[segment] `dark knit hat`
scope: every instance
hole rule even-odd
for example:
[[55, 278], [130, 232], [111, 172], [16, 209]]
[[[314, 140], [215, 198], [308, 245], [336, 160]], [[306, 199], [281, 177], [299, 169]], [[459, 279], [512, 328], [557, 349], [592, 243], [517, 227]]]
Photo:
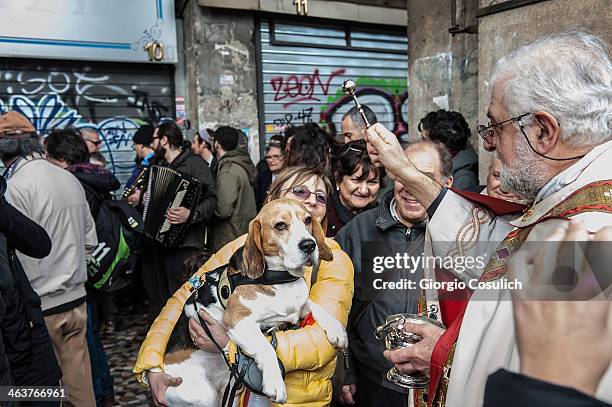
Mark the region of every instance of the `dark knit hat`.
[[153, 142], [154, 127], [151, 125], [143, 125], [136, 131], [133, 137], [133, 143], [148, 146]]
[[0, 115], [0, 138], [28, 138], [36, 136], [36, 130], [27, 117], [15, 111], [10, 111]]

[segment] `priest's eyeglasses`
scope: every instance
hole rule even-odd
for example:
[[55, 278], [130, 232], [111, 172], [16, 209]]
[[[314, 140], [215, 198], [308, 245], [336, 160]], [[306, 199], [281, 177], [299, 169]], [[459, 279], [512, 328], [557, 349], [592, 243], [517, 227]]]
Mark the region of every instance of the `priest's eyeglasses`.
[[517, 122], [520, 130], [527, 142], [531, 150], [536, 154], [544, 158], [555, 161], [566, 161], [580, 159], [585, 155], [584, 154], [565, 158], [560, 158], [550, 157], [539, 152], [533, 147], [525, 131], [525, 125], [522, 121], [523, 118], [532, 115], [532, 113], [527, 113], [508, 119], [498, 123], [492, 124], [490, 121], [487, 126], [481, 125], [477, 125], [477, 131], [484, 141], [492, 145], [494, 137], [500, 134], [501, 129], [510, 123]]
[[479, 134], [483, 139], [486, 143], [492, 144], [495, 136], [499, 134], [500, 130], [508, 124], [517, 121], [521, 125], [520, 120], [525, 117], [531, 115], [531, 113], [526, 113], [515, 117], [511, 118], [498, 123], [492, 124], [490, 121], [487, 126], [481, 125], [477, 125], [476, 129]]

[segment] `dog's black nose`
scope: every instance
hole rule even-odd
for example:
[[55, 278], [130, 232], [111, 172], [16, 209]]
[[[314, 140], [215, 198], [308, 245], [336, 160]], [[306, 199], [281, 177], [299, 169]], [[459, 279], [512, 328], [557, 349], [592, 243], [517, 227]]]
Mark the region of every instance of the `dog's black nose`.
[[316, 243], [314, 240], [310, 239], [303, 239], [298, 245], [299, 249], [306, 253], [310, 254], [314, 251], [316, 247]]

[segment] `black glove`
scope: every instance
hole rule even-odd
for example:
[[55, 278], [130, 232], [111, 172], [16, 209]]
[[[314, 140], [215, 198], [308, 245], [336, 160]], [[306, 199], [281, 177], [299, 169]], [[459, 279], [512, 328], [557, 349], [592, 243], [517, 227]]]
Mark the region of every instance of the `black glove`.
[[[243, 377], [242, 379], [244, 383], [249, 389], [252, 392], [261, 395], [265, 395], [263, 392], [263, 378], [262, 373], [257, 366], [257, 365], [252, 357], [244, 353], [238, 348], [236, 357], [238, 374]], [[271, 343], [272, 347], [276, 350], [277, 340], [273, 330], [270, 335], [272, 336]], [[280, 359], [277, 359], [280, 367], [282, 377], [285, 378], [285, 369]]]

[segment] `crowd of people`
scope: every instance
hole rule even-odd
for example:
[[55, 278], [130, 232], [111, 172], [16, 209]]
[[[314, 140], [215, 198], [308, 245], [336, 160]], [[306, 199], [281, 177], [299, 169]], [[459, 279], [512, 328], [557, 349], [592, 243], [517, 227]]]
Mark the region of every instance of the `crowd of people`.
[[[400, 245], [416, 256], [429, 246], [435, 254], [447, 253], [452, 242], [465, 253], [484, 256], [497, 265], [452, 278], [501, 279], [509, 269], [534, 268], [534, 273], [546, 274], [551, 265], [518, 251], [515, 264], [506, 264], [506, 256], [479, 253], [478, 241], [501, 242], [499, 250], [514, 251], [532, 234], [562, 240], [606, 241], [611, 239], [612, 189], [605, 164], [612, 153], [611, 119], [612, 65], [601, 39], [576, 31], [547, 37], [525, 46], [499, 61], [493, 74], [488, 126], [477, 126], [486, 150], [493, 152], [485, 185], [478, 184], [478, 157], [470, 141], [471, 129], [460, 112], [440, 110], [425, 114], [418, 126], [420, 141], [405, 143], [379, 123], [370, 107], [352, 108], [343, 116], [338, 139], [314, 122], [290, 128], [266, 141], [264, 158], [255, 165], [246, 149], [246, 136], [235, 127], [201, 128], [190, 142], [174, 121], [143, 125], [133, 135], [136, 166], [123, 191], [100, 153], [101, 136], [92, 129], [57, 128], [42, 138], [26, 117], [12, 110], [0, 116], [0, 157], [6, 169], [0, 183], [0, 386], [67, 386], [70, 403], [76, 406], [113, 405], [113, 383], [100, 337], [100, 326], [113, 318], [112, 294], [93, 283], [104, 247], [100, 233], [111, 202], [120, 201], [146, 221], [153, 167], [167, 168], [196, 184], [196, 200], [188, 206], [171, 207], [163, 216], [169, 227], [181, 226], [181, 238], [170, 246], [142, 234], [129, 257], [129, 285], [136, 302], [146, 306], [149, 328], [133, 371], [140, 382], [149, 386], [155, 405], [167, 405], [165, 391], [183, 381], [163, 371], [167, 341], [191, 291], [194, 264], [205, 263], [195, 272], [197, 277], [225, 263], [245, 242], [250, 223], [267, 202], [286, 197], [302, 202], [324, 229], [334, 260], [322, 261], [316, 276], [306, 273], [311, 285], [310, 298], [347, 327], [349, 354], [339, 357], [318, 324], [276, 332], [276, 353], [286, 373], [288, 405], [439, 406], [517, 405], [506, 395], [521, 392], [525, 405], [557, 405], [555, 399], [578, 406], [612, 400], [609, 384], [598, 388], [612, 357], [608, 301], [577, 305], [580, 314], [564, 303], [534, 303], [522, 306], [520, 301], [478, 301], [479, 291], [465, 293], [464, 300], [440, 301], [438, 318], [443, 325], [407, 323], [405, 329], [423, 337], [414, 347], [390, 351], [372, 333], [392, 314], [420, 314], [427, 299], [421, 289], [383, 290], [373, 296], [367, 286], [372, 271], [365, 267], [373, 241], [386, 250]], [[195, 347], [217, 353], [213, 338], [222, 348], [230, 341], [223, 325], [201, 310], [212, 339], [195, 319], [188, 324]], [[421, 373], [430, 378], [429, 388], [413, 392], [386, 379], [391, 367], [404, 374]], [[571, 358], [572, 352], [586, 352], [574, 342], [550, 337], [573, 326], [580, 323], [581, 335], [594, 345], [591, 355]], [[424, 267], [399, 276], [416, 282], [425, 277]], [[546, 347], [533, 335], [563, 344]], [[568, 373], [561, 361], [569, 357], [576, 364]], [[582, 220], [566, 227], [569, 218]]]

